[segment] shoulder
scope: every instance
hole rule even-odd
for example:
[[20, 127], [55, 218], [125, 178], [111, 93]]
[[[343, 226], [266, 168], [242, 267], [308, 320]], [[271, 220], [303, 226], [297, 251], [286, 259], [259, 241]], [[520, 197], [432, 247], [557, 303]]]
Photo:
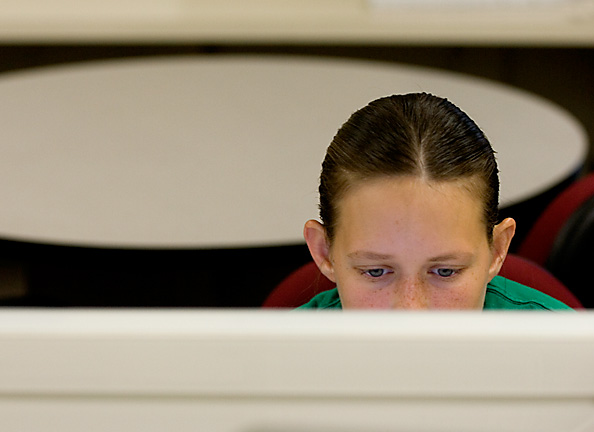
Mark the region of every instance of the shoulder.
[[307, 303], [297, 308], [298, 309], [342, 309], [341, 304], [337, 289], [335, 288], [330, 290], [321, 292], [315, 296]]
[[563, 303], [539, 291], [516, 282], [497, 275], [487, 286], [484, 309], [507, 309], [511, 310], [515, 309], [534, 310], [570, 310], [571, 308]]

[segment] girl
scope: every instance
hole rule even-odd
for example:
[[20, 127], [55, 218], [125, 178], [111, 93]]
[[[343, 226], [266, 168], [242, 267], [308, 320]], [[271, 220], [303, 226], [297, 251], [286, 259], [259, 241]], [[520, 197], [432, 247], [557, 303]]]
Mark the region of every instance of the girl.
[[328, 149], [322, 168], [320, 187], [320, 222], [311, 219], [305, 224], [304, 234], [310, 253], [322, 273], [337, 285], [336, 289], [319, 294], [301, 308], [481, 309], [569, 309], [564, 304], [540, 292], [498, 276], [515, 231], [515, 220], [508, 218], [498, 223], [499, 178], [494, 152], [489, 142], [477, 125], [463, 112], [447, 100], [427, 94], [409, 94], [380, 98], [354, 113], [337, 133]]

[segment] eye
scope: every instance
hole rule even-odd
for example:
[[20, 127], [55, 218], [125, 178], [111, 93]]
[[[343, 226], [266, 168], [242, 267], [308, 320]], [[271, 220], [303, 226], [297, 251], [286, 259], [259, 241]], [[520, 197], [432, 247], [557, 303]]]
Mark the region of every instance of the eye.
[[386, 274], [387, 272], [387, 270], [379, 268], [375, 269], [372, 269], [364, 271], [364, 273], [373, 278], [378, 278]]
[[453, 276], [457, 273], [456, 270], [448, 268], [440, 268], [435, 270], [435, 273], [439, 276], [444, 278], [448, 278]]

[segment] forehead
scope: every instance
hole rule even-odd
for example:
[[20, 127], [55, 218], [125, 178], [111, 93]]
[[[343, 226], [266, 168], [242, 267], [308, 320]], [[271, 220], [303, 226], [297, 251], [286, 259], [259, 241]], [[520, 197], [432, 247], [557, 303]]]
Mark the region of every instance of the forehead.
[[428, 181], [421, 178], [409, 176], [398, 176], [361, 181], [346, 192], [339, 204], [335, 236], [335, 240], [350, 244], [373, 243], [369, 246], [394, 242], [424, 243], [428, 247], [451, 243], [458, 243], [470, 247], [483, 242], [486, 236], [482, 202], [470, 178], [452, 181]]
[[411, 175], [399, 175], [397, 176], [383, 176], [375, 178], [361, 179], [351, 182], [341, 197], [339, 205], [345, 207], [363, 201], [370, 201], [374, 203], [380, 200], [386, 203], [396, 203], [393, 201], [414, 201], [431, 207], [431, 203], [451, 202], [457, 199], [462, 200], [461, 205], [480, 210], [482, 206], [482, 197], [483, 181], [476, 176], [458, 179], [441, 181], [429, 180], [422, 177]]

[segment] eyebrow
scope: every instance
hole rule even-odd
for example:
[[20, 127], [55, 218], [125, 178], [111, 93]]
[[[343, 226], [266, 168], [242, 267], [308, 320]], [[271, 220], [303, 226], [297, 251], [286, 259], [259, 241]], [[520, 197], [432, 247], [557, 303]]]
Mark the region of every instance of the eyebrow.
[[[381, 260], [387, 260], [393, 258], [393, 256], [388, 254], [383, 254], [370, 251], [357, 251], [347, 254], [347, 257], [351, 259], [358, 259]], [[473, 259], [473, 253], [461, 252], [452, 252], [430, 258], [428, 261], [431, 262], [438, 262], [451, 261], [461, 259]]]
[[356, 252], [349, 253], [346, 257], [353, 259], [359, 259], [382, 260], [386, 260], [392, 258], [392, 256], [387, 254], [382, 254], [374, 252], [368, 251], [354, 251]]
[[453, 252], [455, 253], [450, 253], [434, 257], [429, 260], [429, 262], [438, 262], [451, 261], [461, 259], [472, 259], [474, 255], [472, 253], [462, 252]]

